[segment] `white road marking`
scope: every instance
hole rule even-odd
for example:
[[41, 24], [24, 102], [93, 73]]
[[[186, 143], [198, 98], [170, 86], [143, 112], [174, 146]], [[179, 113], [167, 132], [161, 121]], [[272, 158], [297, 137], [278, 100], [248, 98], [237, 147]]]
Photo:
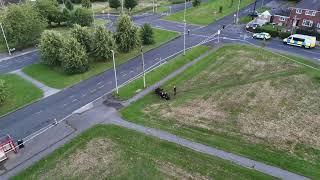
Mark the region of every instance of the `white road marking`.
[[102, 84], [102, 82], [100, 82], [96, 85], [98, 85]]
[[84, 97], [88, 94], [84, 93], [86, 94], [82, 94], [82, 97]]
[[37, 115], [41, 113], [43, 111], [41, 110], [35, 113]]
[[95, 89], [94, 89], [89, 92], [92, 93], [93, 93], [97, 90]]
[[71, 101], [73, 102], [77, 101], [79, 100], [75, 99], [73, 100]]
[[125, 73], [121, 75], [124, 77], [128, 75]]
[[67, 106], [67, 103], [66, 103], [61, 106], [63, 107]]
[[104, 87], [106, 85], [101, 85], [103, 86], [99, 86], [98, 89], [100, 89]]

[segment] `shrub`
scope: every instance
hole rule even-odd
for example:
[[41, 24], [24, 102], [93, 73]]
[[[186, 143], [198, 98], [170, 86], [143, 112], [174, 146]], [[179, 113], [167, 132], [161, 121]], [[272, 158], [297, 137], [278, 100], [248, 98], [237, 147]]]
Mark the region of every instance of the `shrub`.
[[8, 95], [8, 91], [5, 81], [6, 80], [0, 79], [0, 105], [3, 104], [6, 99], [7, 99]]
[[201, 4], [201, 0], [193, 0], [192, 3], [193, 7], [196, 7], [200, 5]]
[[61, 52], [61, 48], [63, 44], [63, 38], [61, 34], [55, 31], [49, 30], [47, 30], [43, 32], [43, 33], [40, 40], [40, 44], [39, 48], [41, 57], [41, 62], [48, 65], [52, 66], [56, 66], [61, 64], [61, 60], [60, 58]]
[[223, 6], [220, 6], [219, 9], [219, 13], [222, 13], [223, 9]]
[[62, 12], [61, 19], [60, 21], [63, 22], [67, 23], [68, 24], [69, 24], [71, 20], [71, 16], [70, 11], [66, 8], [64, 8]]
[[138, 3], [137, 0], [124, 0], [124, 7], [130, 11], [135, 7], [136, 7]]
[[91, 10], [84, 8], [77, 8], [76, 10], [71, 13], [71, 20], [72, 24], [78, 24], [82, 26], [90, 26], [93, 22], [93, 18], [91, 12]]
[[125, 14], [122, 14], [120, 18], [118, 19], [117, 28], [115, 36], [116, 38], [116, 42], [120, 51], [124, 52], [128, 52], [136, 47], [139, 43], [138, 29], [132, 22], [129, 16]]
[[86, 27], [81, 27], [81, 26], [76, 24], [73, 28], [70, 33], [72, 37], [76, 39], [79, 43], [85, 47], [86, 51], [86, 52], [90, 52], [92, 48], [91, 49], [92, 43], [92, 37], [90, 29], [89, 29]]
[[60, 10], [58, 3], [56, 0], [37, 0], [35, 4], [35, 6], [37, 10], [40, 14], [41, 15], [46, 19], [50, 26], [52, 22], [54, 22], [60, 23], [59, 21], [59, 17], [61, 13]]
[[283, 39], [288, 37], [292, 34], [291, 33], [287, 32], [279, 32], [278, 37], [282, 38]]
[[109, 0], [109, 3], [110, 7], [116, 9], [120, 7], [121, 5], [120, 0]]
[[111, 50], [115, 50], [116, 48], [115, 40], [114, 39], [112, 33], [103, 26], [98, 26], [94, 35], [93, 46], [93, 54], [96, 58], [97, 60], [102, 61], [110, 60], [112, 58], [112, 54]]
[[74, 8], [72, 2], [70, 0], [66, 0], [65, 2], [65, 6], [68, 10], [72, 11]]
[[155, 43], [154, 42], [154, 35], [153, 30], [151, 26], [151, 25], [146, 23], [146, 24], [143, 25], [140, 31], [140, 38], [143, 45], [147, 45]]
[[11, 45], [20, 47], [24, 47], [35, 43], [41, 35], [41, 34], [48, 24], [44, 18], [29, 4], [21, 4], [19, 5], [9, 5], [5, 13], [2, 21], [5, 33], [8, 41]]
[[81, 0], [81, 3], [82, 7], [87, 8], [91, 8], [92, 5], [90, 0]]
[[61, 59], [62, 63], [61, 64], [63, 69], [65, 73], [70, 74], [82, 73], [88, 70], [89, 66], [88, 56], [86, 55], [85, 48], [74, 38], [71, 37], [66, 39], [62, 46], [61, 53]]

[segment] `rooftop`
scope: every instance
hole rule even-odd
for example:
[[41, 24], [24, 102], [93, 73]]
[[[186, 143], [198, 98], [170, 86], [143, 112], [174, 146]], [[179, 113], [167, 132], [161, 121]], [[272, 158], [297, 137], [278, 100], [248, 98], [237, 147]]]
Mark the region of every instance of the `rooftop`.
[[301, 0], [297, 3], [296, 8], [307, 9], [314, 10], [318, 10], [319, 12], [320, 8], [320, 0]]

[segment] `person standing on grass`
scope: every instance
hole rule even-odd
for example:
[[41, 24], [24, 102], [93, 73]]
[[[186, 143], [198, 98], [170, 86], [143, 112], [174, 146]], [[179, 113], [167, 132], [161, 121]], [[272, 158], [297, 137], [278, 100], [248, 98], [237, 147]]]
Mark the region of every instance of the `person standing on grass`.
[[176, 94], [177, 90], [175, 84], [173, 88], [174, 92], [174, 96], [176, 96]]

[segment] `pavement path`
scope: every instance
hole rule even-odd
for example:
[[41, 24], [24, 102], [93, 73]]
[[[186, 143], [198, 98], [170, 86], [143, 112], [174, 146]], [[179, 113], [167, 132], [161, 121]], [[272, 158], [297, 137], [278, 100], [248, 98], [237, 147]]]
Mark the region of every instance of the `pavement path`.
[[44, 97], [47, 97], [52, 95], [60, 91], [57, 89], [56, 89], [49, 87], [38, 81], [29, 76], [22, 71], [20, 70], [15, 70], [17, 71], [13, 71], [12, 74], [15, 74], [21, 77], [34, 85], [43, 91], [44, 95]]

